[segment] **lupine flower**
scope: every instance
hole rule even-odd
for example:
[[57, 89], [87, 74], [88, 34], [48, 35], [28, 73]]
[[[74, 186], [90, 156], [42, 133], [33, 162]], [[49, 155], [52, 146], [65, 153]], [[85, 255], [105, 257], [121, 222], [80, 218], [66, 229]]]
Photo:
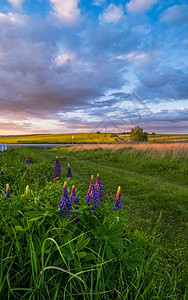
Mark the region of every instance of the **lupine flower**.
[[58, 206], [60, 209], [60, 214], [63, 218], [64, 217], [66, 213], [66, 216], [69, 218], [71, 218], [72, 213], [70, 211], [72, 208], [72, 203], [70, 198], [68, 194], [67, 188], [67, 184], [66, 182], [64, 183], [62, 199], [60, 201]]
[[[75, 190], [75, 186], [74, 185], [72, 186], [71, 197], [70, 198], [72, 202], [75, 206], [76, 209], [78, 209], [80, 204], [79, 201], [79, 200], [76, 194]], [[77, 213], [76, 215], [77, 219], [76, 217], [76, 222], [80, 221], [79, 220], [78, 215]]]
[[[86, 203], [87, 201], [89, 208], [91, 205], [91, 209], [94, 210], [99, 206], [97, 205], [98, 199], [98, 194], [95, 188], [94, 183], [93, 174], [91, 177], [89, 189], [86, 197]], [[93, 204], [93, 208], [92, 206]]]
[[103, 189], [102, 184], [100, 180], [99, 174], [97, 174], [97, 178], [95, 186], [95, 188], [98, 194], [98, 200], [102, 202], [103, 200]]
[[9, 184], [7, 182], [6, 187], [6, 198], [11, 198], [11, 194]]
[[68, 166], [67, 177], [68, 178], [72, 177], [72, 174], [70, 168], [70, 164], [68, 162]]
[[56, 156], [56, 161], [54, 169], [54, 179], [56, 180], [60, 180], [61, 176], [61, 166], [58, 159], [58, 156]]
[[112, 209], [115, 211], [119, 208], [122, 209], [123, 205], [121, 203], [121, 196], [120, 187], [119, 185], [117, 192], [116, 199], [114, 205]]
[[[71, 199], [72, 203], [76, 204], [75, 205], [80, 205], [79, 200], [76, 194], [75, 190], [75, 186], [73, 185], [72, 187], [70, 199]], [[79, 208], [76, 206], [76, 210], [77, 209]]]
[[25, 190], [26, 196], [28, 196], [30, 195], [30, 192], [29, 185], [26, 186], [26, 192]]
[[1, 171], [0, 175], [3, 176], [4, 174], [3, 169], [1, 169]]
[[25, 163], [25, 164], [30, 165], [30, 158], [29, 160], [28, 156], [26, 156]]

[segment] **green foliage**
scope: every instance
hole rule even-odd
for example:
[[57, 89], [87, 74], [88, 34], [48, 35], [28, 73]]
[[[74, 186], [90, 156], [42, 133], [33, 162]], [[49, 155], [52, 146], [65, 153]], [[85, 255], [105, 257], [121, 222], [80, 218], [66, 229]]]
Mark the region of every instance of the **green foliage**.
[[148, 139], [148, 133], [144, 132], [143, 133], [143, 129], [141, 127], [137, 126], [136, 127], [131, 129], [130, 134], [130, 140], [133, 141], [147, 141]]
[[[0, 299], [7, 299], [132, 299], [186, 299], [187, 294], [186, 289], [187, 278], [186, 267], [186, 244], [187, 239], [186, 230], [188, 192], [186, 183], [187, 179], [187, 157], [170, 154], [160, 157], [155, 154], [144, 154], [138, 151], [133, 153], [131, 149], [114, 152], [100, 150], [96, 151], [71, 152], [64, 150], [25, 149], [3, 152], [0, 157], [0, 166], [5, 170], [5, 175], [0, 178], [1, 189], [0, 198], [0, 214], [1, 218], [0, 227], [1, 240], [0, 247], [1, 258], [0, 265]], [[60, 217], [57, 206], [62, 194], [68, 160], [74, 177], [68, 181], [68, 190], [74, 184], [81, 204], [79, 210], [73, 210], [73, 217], [69, 219]], [[100, 173], [104, 189], [104, 201], [95, 212], [88, 209], [85, 203], [85, 198], [89, 184], [90, 175]], [[122, 187], [123, 210], [115, 212], [112, 209], [118, 184]], [[53, 181], [53, 169], [56, 155], [58, 155], [62, 168], [62, 179], [58, 182]], [[12, 190], [12, 198], [6, 200], [5, 193], [5, 185], [8, 181]], [[24, 163], [26, 154], [31, 160], [31, 165], [26, 167]], [[25, 188], [28, 183], [30, 190], [30, 196], [25, 196]], [[76, 213], [78, 213], [80, 220], [76, 223]]]

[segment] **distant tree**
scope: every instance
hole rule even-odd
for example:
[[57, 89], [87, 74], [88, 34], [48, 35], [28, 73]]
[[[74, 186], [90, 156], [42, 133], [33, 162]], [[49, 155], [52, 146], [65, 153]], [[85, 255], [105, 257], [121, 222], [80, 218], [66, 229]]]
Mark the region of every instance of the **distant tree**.
[[148, 139], [148, 134], [147, 132], [143, 132], [143, 129], [141, 127], [137, 126], [136, 127], [131, 129], [130, 136], [130, 140], [133, 141], [147, 141]]
[[153, 131], [151, 135], [156, 135], [155, 131], [154, 133]]
[[100, 134], [100, 131], [95, 132], [98, 134]]

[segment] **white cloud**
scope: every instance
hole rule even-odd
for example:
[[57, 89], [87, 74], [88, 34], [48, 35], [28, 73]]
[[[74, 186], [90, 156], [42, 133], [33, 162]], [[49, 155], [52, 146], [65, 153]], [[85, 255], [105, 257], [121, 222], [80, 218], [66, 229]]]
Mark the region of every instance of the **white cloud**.
[[76, 56], [75, 53], [71, 52], [61, 51], [62, 52], [58, 54], [55, 59], [55, 65], [60, 66], [65, 63], [69, 62], [73, 62], [74, 61]]
[[188, 5], [176, 5], [172, 7], [170, 7], [162, 13], [160, 20], [163, 22], [172, 23], [184, 23], [188, 21]]
[[127, 61], [130, 64], [132, 64], [136, 66], [141, 68], [150, 64], [155, 61], [159, 54], [160, 53], [158, 53], [154, 51], [146, 52], [142, 52], [134, 51], [127, 54], [122, 54], [116, 57], [118, 59]]
[[0, 24], [1, 26], [5, 26], [9, 24], [9, 25], [12, 24], [19, 26], [24, 26], [29, 19], [29, 17], [28, 16], [16, 13], [8, 13], [6, 14], [0, 13]]
[[78, 8], [78, 4], [79, 0], [50, 0], [51, 4], [53, 8], [54, 12], [53, 11], [54, 16], [63, 22], [70, 24], [73, 24], [77, 22], [80, 18], [80, 9]]
[[9, 0], [7, 1], [13, 5], [13, 6], [18, 7], [19, 7], [23, 4], [24, 0]]
[[151, 9], [152, 6], [156, 3], [157, 3], [157, 0], [132, 0], [128, 3], [127, 3], [126, 7], [128, 12], [131, 13], [143, 13]]
[[120, 20], [123, 15], [123, 10], [122, 6], [117, 6], [113, 4], [110, 4], [108, 8], [105, 10], [103, 14], [99, 16], [100, 19], [108, 23], [116, 23]]
[[101, 6], [101, 7], [105, 4], [106, 0], [94, 0], [93, 5], [96, 6]]

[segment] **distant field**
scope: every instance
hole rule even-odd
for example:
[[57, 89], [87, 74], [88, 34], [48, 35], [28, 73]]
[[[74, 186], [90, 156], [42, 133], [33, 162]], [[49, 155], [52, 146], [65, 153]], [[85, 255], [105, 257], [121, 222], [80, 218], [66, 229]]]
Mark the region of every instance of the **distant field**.
[[[148, 142], [153, 143], [158, 143], [173, 142], [184, 141], [188, 142], [188, 134], [158, 134], [154, 135], [150, 134], [148, 136]], [[127, 134], [120, 134], [119, 137], [122, 141], [129, 142], [129, 135]]]
[[[32, 135], [28, 135], [6, 136], [0, 136], [0, 143], [115, 143], [130, 142], [129, 136], [128, 134], [100, 133], [72, 133], [68, 134], [50, 134]], [[155, 143], [178, 142], [188, 142], [188, 135], [176, 135], [172, 134], [170, 135], [164, 134], [159, 135], [148, 135], [148, 143]]]
[[36, 135], [32, 135], [18, 136], [0, 136], [0, 142], [3, 143], [41, 143], [39, 142], [46, 143], [50, 143], [52, 142], [59, 143], [70, 142], [68, 143], [77, 142], [114, 142], [118, 140], [116, 136], [115, 138], [112, 134], [108, 133], [103, 133], [99, 134], [95, 133], [72, 133], [68, 134], [50, 134]]

